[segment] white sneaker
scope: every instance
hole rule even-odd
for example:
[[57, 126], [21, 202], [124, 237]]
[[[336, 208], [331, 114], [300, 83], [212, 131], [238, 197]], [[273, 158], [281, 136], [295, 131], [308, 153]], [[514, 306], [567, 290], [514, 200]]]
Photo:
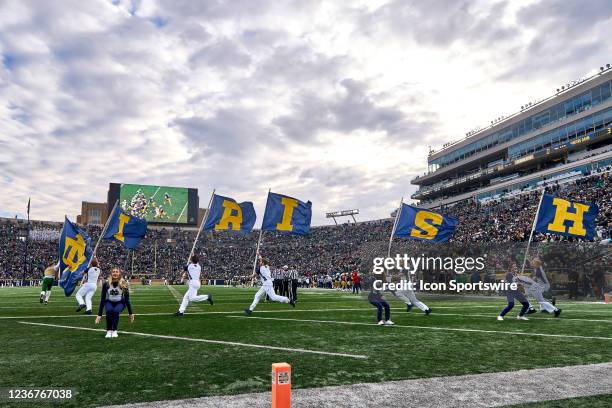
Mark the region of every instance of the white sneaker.
[[118, 336], [118, 332], [116, 331], [112, 331], [111, 333], [111, 337], [113, 338], [117, 338]]
[[499, 321], [503, 321], [504, 319], [504, 317], [503, 316], [499, 316], [498, 314], [497, 319]]
[[386, 322], [382, 320], [378, 322], [378, 325], [384, 325], [385, 323]]
[[523, 316], [517, 316], [517, 319], [520, 320], [528, 321], [529, 319], [527, 317]]
[[109, 330], [109, 332], [108, 330], [105, 336], [105, 338], [111, 338], [112, 336], [112, 331]]
[[385, 325], [394, 325], [394, 322], [390, 321], [392, 320], [387, 320], [385, 323]]

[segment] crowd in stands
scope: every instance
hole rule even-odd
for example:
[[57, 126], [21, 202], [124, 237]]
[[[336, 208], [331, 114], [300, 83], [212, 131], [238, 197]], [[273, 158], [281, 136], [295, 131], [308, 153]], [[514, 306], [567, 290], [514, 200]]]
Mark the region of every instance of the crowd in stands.
[[[450, 244], [436, 246], [400, 239], [394, 240], [392, 253], [433, 254], [448, 256], [471, 256], [486, 253], [488, 257], [487, 268], [478, 277], [483, 280], [495, 280], [495, 275], [519, 263], [527, 241], [540, 196], [538, 192], [526, 192], [507, 199], [489, 201], [485, 205], [469, 199], [439, 211], [459, 219], [459, 226]], [[308, 237], [265, 232], [260, 250], [275, 267], [286, 265], [297, 270], [310, 286], [337, 287], [345, 276], [356, 270], [363, 274], [370, 274], [373, 258], [385, 255], [393, 220], [389, 218], [381, 220], [312, 228]], [[599, 208], [597, 241], [585, 242], [535, 233], [533, 250], [543, 257], [548, 268], [559, 272], [559, 281], [569, 286], [572, 279], [583, 282], [590, 279], [597, 295], [601, 294], [605, 285], [605, 272], [612, 270], [609, 252], [612, 246], [601, 245], [600, 241], [610, 236], [612, 217], [612, 177], [609, 172], [589, 176], [564, 184], [554, 184], [547, 187], [547, 192], [573, 200], [598, 204]], [[104, 270], [119, 265], [128, 276], [165, 279], [171, 282], [179, 280], [196, 234], [195, 229], [171, 228], [149, 228], [147, 236], [136, 251], [130, 252], [117, 242], [103, 241], [98, 250], [98, 257]], [[249, 276], [252, 271], [258, 232], [243, 235], [226, 233], [206, 232], [201, 235], [196, 250], [200, 255], [204, 278], [236, 280]], [[24, 220], [0, 219], [0, 279], [22, 279], [27, 226]], [[28, 279], [38, 279], [46, 265], [57, 260], [60, 223], [34, 221], [29, 224], [33, 239], [28, 240]], [[455, 273], [435, 271], [422, 271], [429, 279], [441, 281], [451, 279]], [[94, 243], [101, 233], [101, 226], [89, 225], [84, 227]], [[592, 292], [583, 283], [584, 293]], [[578, 278], [572, 275], [572, 269], [579, 274]]]

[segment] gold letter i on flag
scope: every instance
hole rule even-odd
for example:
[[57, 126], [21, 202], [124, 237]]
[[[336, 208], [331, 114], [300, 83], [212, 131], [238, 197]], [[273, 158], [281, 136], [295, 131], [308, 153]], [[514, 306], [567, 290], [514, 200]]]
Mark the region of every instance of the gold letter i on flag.
[[284, 231], [293, 231], [293, 226], [291, 223], [292, 217], [294, 210], [298, 205], [298, 200], [286, 197], [283, 197], [281, 200], [282, 206], [283, 204], [284, 210], [282, 220], [282, 222], [277, 224], [277, 230]]

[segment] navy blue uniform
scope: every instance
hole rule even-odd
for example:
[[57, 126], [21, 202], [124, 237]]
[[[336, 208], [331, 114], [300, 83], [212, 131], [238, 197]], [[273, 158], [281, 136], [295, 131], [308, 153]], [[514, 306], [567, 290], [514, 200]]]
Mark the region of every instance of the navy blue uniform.
[[377, 308], [377, 321], [381, 322], [382, 318], [382, 311], [384, 308], [385, 316], [385, 321], [390, 320], [390, 307], [387, 301], [382, 297], [382, 293], [374, 288], [373, 281], [371, 290], [368, 295], [368, 300], [373, 306]]
[[[506, 292], [507, 301], [508, 303], [506, 307], [502, 311], [500, 314], [502, 317], [510, 311], [514, 306], [514, 299], [518, 300], [522, 304], [522, 308], [520, 312], [519, 311], [519, 316], [524, 316], [527, 311], [529, 307], [529, 303], [523, 293], [516, 289], [517, 290], [508, 289]], [[507, 272], [505, 278], [507, 283], [513, 283], [514, 276], [511, 272]]]
[[129, 290], [124, 290], [120, 287], [118, 282], [110, 284], [105, 282], [102, 289], [101, 295], [101, 299], [99, 307], [98, 316], [102, 316], [103, 310], [106, 310], [106, 320], [107, 330], [116, 331], [118, 326], [120, 313], [127, 307], [129, 315], [133, 314], [131, 304], [129, 298]]

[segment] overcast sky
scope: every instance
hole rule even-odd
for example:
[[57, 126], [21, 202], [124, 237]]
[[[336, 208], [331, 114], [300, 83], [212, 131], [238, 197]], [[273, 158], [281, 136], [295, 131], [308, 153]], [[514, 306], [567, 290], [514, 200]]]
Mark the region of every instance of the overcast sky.
[[212, 188], [239, 201], [253, 201], [261, 221], [267, 188], [313, 202], [313, 224], [326, 224], [325, 211], [360, 208], [360, 220], [385, 218], [401, 198], [415, 192], [409, 180], [425, 171], [428, 146], [438, 147], [501, 115], [515, 113], [524, 102], [551, 95], [558, 86], [612, 61], [609, 33], [612, 11], [609, 0], [519, 1], [322, 1], [244, 0], [44, 1], [2, 0], [0, 8], [0, 215], [24, 214], [28, 197], [32, 198], [32, 219], [58, 220], [79, 214], [81, 201], [105, 202], [109, 182], [156, 184], [199, 188], [200, 206], [205, 206]]

